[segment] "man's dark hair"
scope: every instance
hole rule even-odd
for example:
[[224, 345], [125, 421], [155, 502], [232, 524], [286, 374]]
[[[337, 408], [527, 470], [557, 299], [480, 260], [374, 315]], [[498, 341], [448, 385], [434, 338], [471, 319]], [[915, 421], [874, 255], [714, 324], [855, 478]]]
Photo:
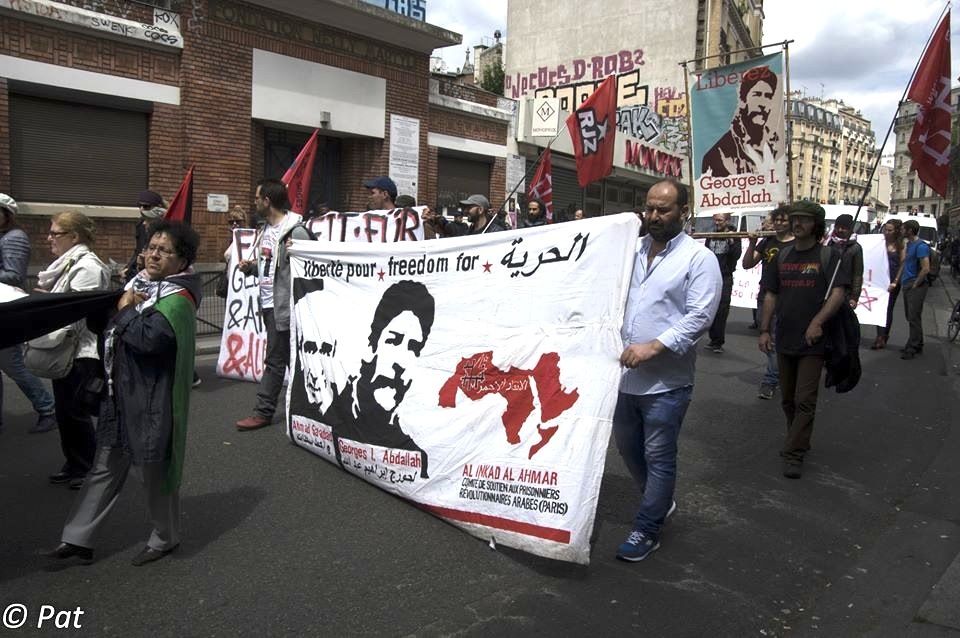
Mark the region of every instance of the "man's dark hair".
[[816, 220], [813, 231], [813, 235], [817, 241], [821, 241], [825, 237], [826, 233], [826, 226], [825, 221], [821, 220]]
[[791, 211], [790, 205], [786, 203], [783, 203], [771, 211], [770, 216], [771, 220], [782, 216], [786, 216], [789, 220], [790, 209]]
[[297, 277], [293, 281], [293, 303], [295, 304], [301, 300], [306, 295], [313, 292], [324, 290], [324, 279], [310, 279]]
[[[375, 311], [371, 327], [369, 343], [373, 351], [376, 352], [378, 342], [384, 328], [396, 317], [405, 311], [411, 311], [419, 319], [423, 335], [423, 341], [420, 347], [425, 344], [434, 320], [435, 310], [435, 304], [434, 299], [425, 286], [421, 283], [409, 280], [403, 280], [392, 285], [386, 290]], [[418, 357], [420, 353], [419, 347], [415, 352]]]
[[910, 219], [902, 223], [902, 228], [904, 232], [908, 230], [911, 231], [912, 235], [918, 235], [920, 227], [918, 221]]
[[162, 233], [168, 235], [171, 239], [174, 249], [179, 257], [186, 259], [188, 266], [192, 265], [196, 258], [200, 241], [199, 235], [191, 226], [181, 222], [170, 221], [162, 218], [149, 225], [148, 241], [158, 234]]
[[260, 190], [261, 196], [267, 198], [273, 208], [280, 210], [284, 210], [288, 208], [289, 204], [286, 187], [281, 180], [274, 178], [265, 178], [256, 183]]
[[532, 198], [527, 201], [527, 208], [532, 203], [537, 203], [539, 206], [539, 211], [541, 216], [546, 216], [547, 208], [543, 201], [538, 198]]
[[678, 207], [681, 208], [689, 204], [689, 193], [685, 185], [674, 177], [668, 177], [654, 184], [653, 187], [665, 183], [671, 185], [677, 193], [677, 198], [676, 202]]
[[761, 66], [749, 70], [745, 73], [740, 85], [740, 90], [739, 92], [741, 101], [745, 101], [749, 90], [759, 82], [764, 82], [770, 85], [773, 90], [777, 88], [778, 80], [777, 75], [767, 66]]

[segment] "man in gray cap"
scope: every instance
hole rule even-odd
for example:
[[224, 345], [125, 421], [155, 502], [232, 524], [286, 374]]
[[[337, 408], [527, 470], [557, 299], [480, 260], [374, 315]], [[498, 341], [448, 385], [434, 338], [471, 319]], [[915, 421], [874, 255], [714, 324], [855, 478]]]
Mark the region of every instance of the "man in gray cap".
[[[15, 219], [18, 207], [14, 199], [8, 195], [0, 193], [0, 283], [25, 289], [30, 252], [30, 243], [26, 233], [17, 226]], [[54, 399], [41, 381], [24, 366], [22, 345], [16, 345], [0, 350], [0, 370], [12, 379], [31, 402], [34, 409], [39, 415], [36, 424], [31, 428], [30, 433], [40, 433], [49, 431], [57, 428]], [[2, 419], [2, 376], [0, 376], [0, 419]]]
[[497, 219], [490, 220], [492, 217], [490, 201], [483, 195], [479, 194], [475, 194], [460, 202], [460, 206], [467, 215], [470, 226], [469, 234], [479, 234], [485, 232], [495, 232], [509, 230]]

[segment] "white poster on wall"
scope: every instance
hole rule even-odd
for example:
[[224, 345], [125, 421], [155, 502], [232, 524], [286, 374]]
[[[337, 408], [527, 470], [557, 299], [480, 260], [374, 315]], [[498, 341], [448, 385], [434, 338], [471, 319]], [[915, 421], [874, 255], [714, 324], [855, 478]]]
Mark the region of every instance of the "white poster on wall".
[[506, 158], [506, 177], [505, 194], [509, 196], [516, 186], [516, 193], [515, 197], [525, 193], [525, 180], [526, 160], [524, 156], [520, 155], [508, 154]]
[[399, 115], [390, 114], [389, 176], [396, 183], [398, 195], [408, 195], [418, 198], [418, 180], [420, 141], [420, 123], [418, 119]]

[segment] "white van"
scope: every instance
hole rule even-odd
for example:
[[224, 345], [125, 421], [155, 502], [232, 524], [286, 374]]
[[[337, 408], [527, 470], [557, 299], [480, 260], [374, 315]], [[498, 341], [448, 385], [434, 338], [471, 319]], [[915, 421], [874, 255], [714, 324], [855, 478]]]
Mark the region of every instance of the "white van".
[[904, 222], [908, 220], [913, 220], [917, 221], [920, 227], [919, 232], [919, 238], [934, 248], [938, 241], [938, 235], [937, 222], [934, 215], [927, 213], [910, 213], [902, 212], [900, 213], [890, 213], [885, 216], [883, 220], [884, 223], [895, 219]]
[[843, 214], [848, 214], [856, 219], [853, 231], [858, 234], [868, 234], [871, 230], [871, 226], [870, 222], [875, 216], [874, 211], [866, 206], [861, 208], [858, 215], [858, 205], [834, 205], [828, 204], [822, 206], [825, 211], [826, 231], [828, 236], [831, 233], [836, 219]]
[[714, 224], [711, 216], [717, 212], [731, 212], [730, 226], [737, 231], [750, 232], [760, 229], [762, 222], [775, 207], [770, 207], [733, 209], [726, 211], [719, 209], [701, 212], [696, 215], [694, 229], [699, 232], [710, 232], [714, 230]]

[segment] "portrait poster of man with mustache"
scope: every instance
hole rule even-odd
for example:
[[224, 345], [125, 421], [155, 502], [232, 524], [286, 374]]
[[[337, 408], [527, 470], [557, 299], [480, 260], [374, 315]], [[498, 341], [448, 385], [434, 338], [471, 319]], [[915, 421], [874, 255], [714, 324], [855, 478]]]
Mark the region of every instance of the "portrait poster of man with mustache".
[[711, 208], [731, 208], [772, 204], [786, 198], [786, 172], [784, 92], [786, 78], [783, 72], [782, 52], [750, 61], [694, 73], [690, 98], [693, 133], [693, 160], [696, 185], [696, 207], [698, 211]]

